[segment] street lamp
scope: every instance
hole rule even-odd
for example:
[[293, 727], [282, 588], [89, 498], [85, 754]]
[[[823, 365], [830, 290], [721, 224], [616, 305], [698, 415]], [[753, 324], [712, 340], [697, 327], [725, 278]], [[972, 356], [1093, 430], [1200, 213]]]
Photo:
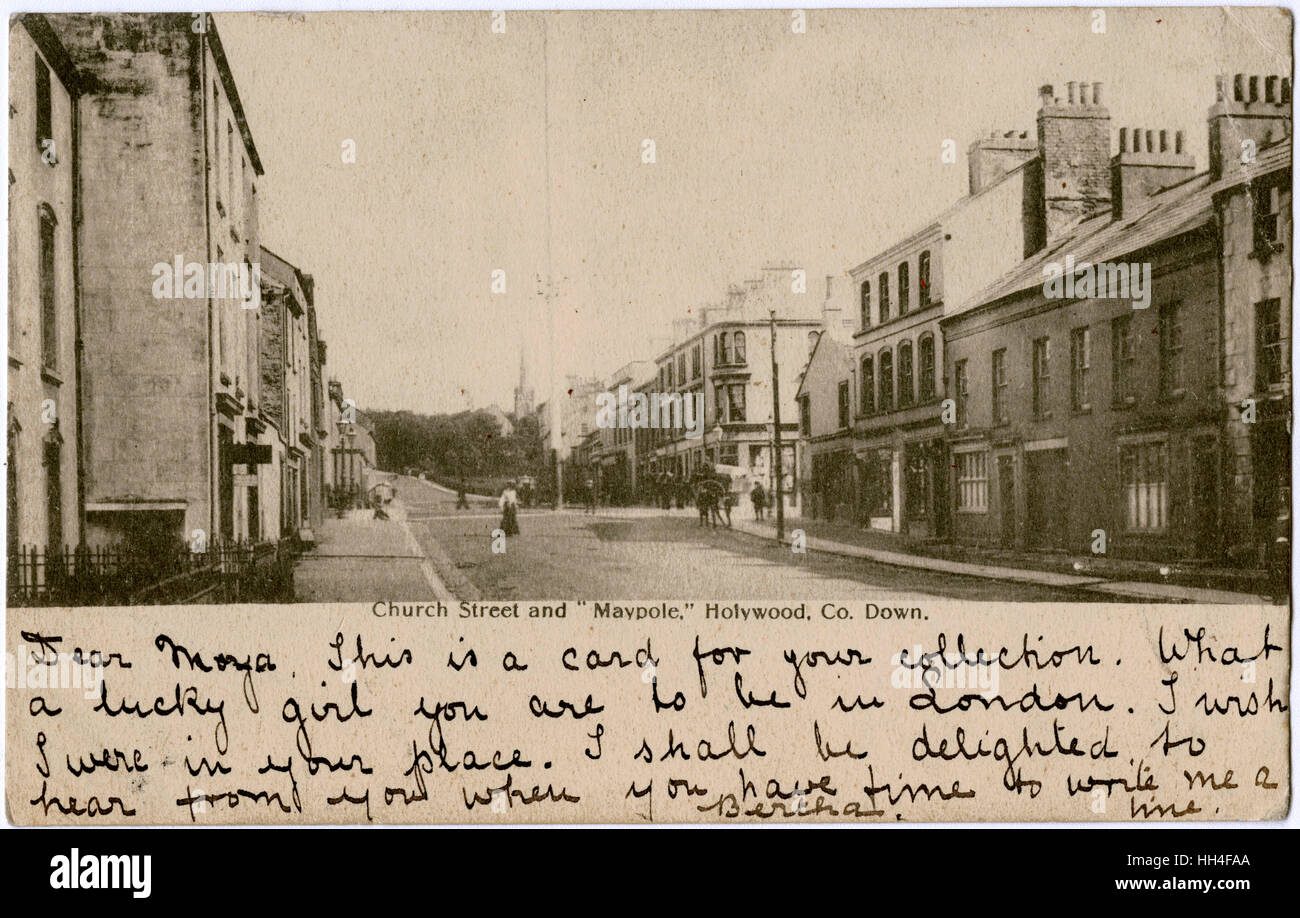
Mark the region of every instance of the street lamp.
[[779, 543], [784, 535], [784, 513], [782, 492], [783, 482], [781, 425], [778, 365], [776, 353], [776, 311], [774, 306], [769, 309], [772, 378], [774, 435], [774, 447], [773, 466], [775, 475], [774, 486], [774, 496], [776, 511], [776, 536]]

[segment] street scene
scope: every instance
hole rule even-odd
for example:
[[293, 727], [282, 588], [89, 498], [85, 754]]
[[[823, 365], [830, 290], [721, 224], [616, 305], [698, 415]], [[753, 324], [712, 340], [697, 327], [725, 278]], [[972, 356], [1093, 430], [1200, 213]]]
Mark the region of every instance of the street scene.
[[[12, 606], [469, 599], [936, 597], [1002, 602], [1288, 602], [1291, 567], [1292, 81], [1289, 55], [1255, 38], [1290, 30], [1278, 11], [1091, 16], [1061, 8], [933, 24], [981, 80], [972, 90], [959, 63], [937, 68], [907, 40], [916, 14], [737, 12], [708, 20], [531, 13], [391, 14], [29, 14], [11, 18], [7, 598]], [[1093, 74], [1055, 72], [1086, 41]], [[1024, 32], [997, 62], [974, 51]], [[870, 66], [859, 49], [879, 46], [891, 69]], [[1141, 53], [1155, 42], [1180, 49], [1166, 61]]]

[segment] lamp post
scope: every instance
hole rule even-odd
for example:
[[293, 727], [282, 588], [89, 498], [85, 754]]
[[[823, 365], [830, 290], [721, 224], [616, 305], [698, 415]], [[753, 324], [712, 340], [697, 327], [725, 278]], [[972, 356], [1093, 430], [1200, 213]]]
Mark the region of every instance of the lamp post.
[[784, 534], [784, 512], [782, 492], [783, 482], [781, 426], [778, 368], [775, 345], [776, 341], [775, 308], [769, 310], [770, 343], [772, 370], [772, 379], [774, 436], [773, 440], [774, 496], [776, 511], [776, 536], [778, 541], [782, 541]]

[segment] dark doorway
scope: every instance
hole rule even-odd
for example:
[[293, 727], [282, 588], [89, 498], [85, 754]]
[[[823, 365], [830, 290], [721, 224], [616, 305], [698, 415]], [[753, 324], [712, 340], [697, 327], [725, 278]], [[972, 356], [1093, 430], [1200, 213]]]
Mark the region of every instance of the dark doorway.
[[1068, 529], [1067, 478], [1067, 452], [1064, 448], [1027, 452], [1026, 472], [1027, 498], [1027, 538], [1032, 549], [1065, 549]]
[[998, 479], [998, 507], [1000, 522], [1000, 543], [1003, 548], [1013, 549], [1016, 544], [1016, 516], [1015, 499], [1014, 456], [1000, 456], [997, 461]]
[[1217, 484], [1218, 476], [1218, 456], [1215, 438], [1210, 436], [1197, 437], [1193, 443], [1190, 457], [1190, 499], [1189, 516], [1190, 530], [1195, 540], [1192, 550], [1194, 556], [1205, 558], [1216, 557], [1220, 549], [1220, 534], [1219, 505]]

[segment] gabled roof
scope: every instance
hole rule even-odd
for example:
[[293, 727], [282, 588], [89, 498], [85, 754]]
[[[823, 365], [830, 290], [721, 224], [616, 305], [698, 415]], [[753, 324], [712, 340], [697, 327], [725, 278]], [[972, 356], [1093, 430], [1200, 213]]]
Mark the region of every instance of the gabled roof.
[[1214, 196], [1224, 191], [1289, 166], [1291, 162], [1291, 140], [1287, 139], [1260, 151], [1255, 163], [1212, 182], [1209, 173], [1202, 173], [1153, 194], [1137, 214], [1117, 220], [1109, 210], [1080, 222], [1074, 230], [1020, 263], [968, 300], [969, 308], [958, 307], [951, 315], [958, 316], [988, 307], [1006, 298], [1041, 286], [1044, 278], [1043, 268], [1051, 262], [1061, 262], [1068, 253], [1076, 264], [1123, 261], [1128, 256], [1207, 225], [1214, 219]]

